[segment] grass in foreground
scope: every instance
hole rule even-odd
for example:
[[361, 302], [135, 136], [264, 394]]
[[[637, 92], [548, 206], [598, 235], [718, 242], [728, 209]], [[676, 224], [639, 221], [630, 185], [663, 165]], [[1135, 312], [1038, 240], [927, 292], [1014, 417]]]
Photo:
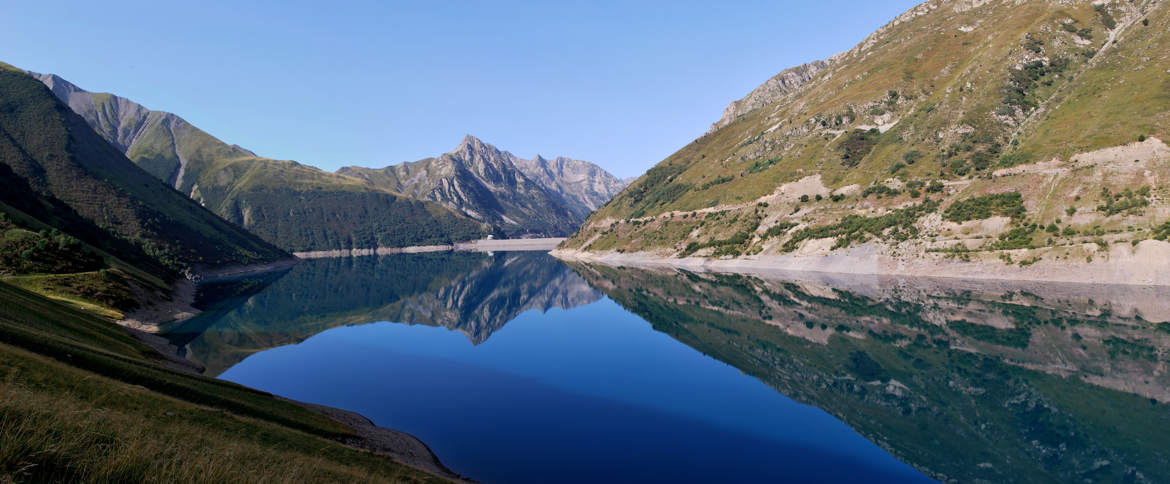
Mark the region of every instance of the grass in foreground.
[[438, 479], [383, 458], [349, 449], [333, 442], [269, 422], [195, 404], [93, 374], [12, 346], [0, 344], [0, 423], [0, 481], [73, 482], [425, 482]]
[[328, 418], [268, 394], [230, 383], [169, 370], [154, 362], [153, 353], [111, 322], [0, 282], [0, 481], [37, 482], [424, 482], [442, 479], [384, 458], [342, 446], [331, 439], [352, 436], [351, 430]]

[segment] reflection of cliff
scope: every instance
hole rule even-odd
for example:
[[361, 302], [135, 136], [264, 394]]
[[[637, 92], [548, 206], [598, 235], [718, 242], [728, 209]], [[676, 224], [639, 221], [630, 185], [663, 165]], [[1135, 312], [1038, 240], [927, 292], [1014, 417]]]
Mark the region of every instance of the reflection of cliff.
[[1170, 437], [1163, 431], [1170, 423], [1169, 331], [1132, 312], [1134, 299], [1158, 299], [1145, 288], [1095, 288], [1087, 286], [1006, 287], [995, 283], [968, 284], [929, 280], [882, 278], [797, 281], [746, 276], [573, 265], [574, 269], [607, 295], [679, 341], [744, 371], [792, 398], [825, 409], [896, 456], [940, 480], [1000, 482], [1170, 482]]
[[602, 295], [565, 266], [543, 253], [504, 253], [493, 256], [477, 253], [447, 253], [328, 259], [302, 262], [273, 284], [234, 307], [191, 320], [167, 335], [175, 342], [186, 347], [186, 357], [207, 367], [207, 375], [218, 375], [252, 353], [274, 347], [296, 343], [325, 330], [339, 326], [384, 321], [440, 326], [465, 333], [473, 343], [479, 344], [518, 315], [530, 309], [569, 308], [597, 301]]
[[568, 309], [598, 301], [603, 293], [590, 287], [582, 278], [554, 259], [544, 254], [537, 255], [513, 253], [492, 258], [492, 263], [469, 273], [436, 291], [426, 292], [386, 307], [377, 312], [379, 320], [436, 326], [441, 326], [464, 333], [475, 345], [484, 342], [493, 333], [520, 314], [533, 308], [544, 312], [552, 308]]

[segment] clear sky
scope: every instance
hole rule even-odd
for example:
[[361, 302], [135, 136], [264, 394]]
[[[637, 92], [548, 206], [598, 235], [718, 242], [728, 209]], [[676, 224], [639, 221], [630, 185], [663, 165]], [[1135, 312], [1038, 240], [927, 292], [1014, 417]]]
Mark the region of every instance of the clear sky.
[[330, 170], [347, 165], [379, 167], [451, 151], [467, 133], [523, 157], [563, 155], [593, 161], [622, 177], [639, 174], [706, 131], [727, 105], [782, 69], [847, 50], [918, 0], [716, 1], [426, 1], [414, 2], [368, 1], [338, 2], [264, 1], [232, 2], [4, 1], [0, 21], [0, 60], [31, 71], [56, 73], [88, 90], [120, 94], [153, 109], [172, 111], [219, 138], [272, 158], [291, 159]]

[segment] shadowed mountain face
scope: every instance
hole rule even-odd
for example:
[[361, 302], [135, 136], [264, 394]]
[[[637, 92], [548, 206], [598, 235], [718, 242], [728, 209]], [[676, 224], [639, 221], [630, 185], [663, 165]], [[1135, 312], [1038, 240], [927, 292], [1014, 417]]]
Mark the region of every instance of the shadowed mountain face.
[[6, 165], [0, 175], [5, 180], [2, 211], [33, 231], [48, 225], [165, 279], [205, 267], [270, 262], [289, 255], [235, 225], [229, 223], [161, 183], [127, 159], [36, 80], [6, 65], [0, 65], [0, 164]]
[[591, 285], [673, 338], [744, 371], [793, 399], [822, 408], [907, 463], [944, 482], [1167, 482], [1170, 440], [1163, 430], [1170, 422], [1170, 377], [1163, 371], [1170, 359], [1170, 325], [1150, 322], [1170, 320], [1165, 288], [953, 282], [946, 280], [782, 275], [750, 276], [616, 268], [572, 264]]
[[[312, 260], [301, 263], [266, 288], [247, 288], [241, 295], [169, 331], [168, 338], [186, 348], [187, 358], [206, 367], [206, 375], [218, 375], [254, 352], [295, 343], [331, 328], [382, 321], [443, 327], [464, 333], [473, 344], [481, 343], [520, 314], [529, 310], [566, 309], [594, 302], [603, 296], [565, 266], [543, 253], [509, 253], [495, 256], [477, 253], [447, 253]], [[212, 292], [222, 290], [211, 285]]]
[[468, 135], [456, 149], [438, 157], [375, 169], [356, 167], [343, 167], [338, 173], [364, 180], [373, 186], [418, 198], [438, 202], [471, 218], [489, 223], [508, 236], [527, 235], [562, 236], [571, 234], [589, 213], [606, 202], [624, 186], [623, 182], [592, 163], [560, 157], [550, 161], [539, 156], [531, 160], [524, 160]]
[[141, 168], [226, 219], [287, 250], [298, 251], [423, 245], [473, 239], [489, 234], [486, 226], [434, 203], [409, 198], [396, 193], [369, 186], [361, 181], [294, 162], [263, 158], [239, 146], [227, 144], [170, 113], [152, 110], [117, 95], [87, 92], [56, 75], [28, 73], [47, 86], [102, 137]]

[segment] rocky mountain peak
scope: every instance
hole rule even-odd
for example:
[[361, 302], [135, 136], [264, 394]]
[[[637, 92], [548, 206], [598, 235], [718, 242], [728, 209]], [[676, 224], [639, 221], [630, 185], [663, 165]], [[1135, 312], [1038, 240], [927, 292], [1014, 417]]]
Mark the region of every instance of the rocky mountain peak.
[[571, 232], [591, 211], [603, 204], [624, 187], [622, 182], [592, 163], [560, 157], [551, 160], [539, 155], [531, 159], [523, 159], [467, 134], [455, 149], [435, 158], [388, 166], [379, 170], [357, 167], [346, 167], [338, 173], [361, 179], [374, 186], [418, 198], [439, 202], [474, 219], [490, 223], [509, 236], [534, 235], [559, 235]]
[[445, 154], [442, 158], [456, 166], [472, 172], [484, 182], [490, 185], [509, 190], [515, 189], [517, 185], [524, 185], [533, 184], [516, 167], [513, 161], [516, 157], [495, 147], [471, 135], [466, 135], [459, 146], [454, 150]]
[[69, 94], [76, 92], [84, 92], [82, 89], [66, 80], [55, 74], [42, 74], [30, 71], [26, 71], [27, 74], [43, 83], [59, 98], [63, 99], [67, 98]]
[[454, 150], [448, 153], [453, 155], [458, 154], [473, 155], [495, 155], [501, 153], [496, 147], [468, 134], [463, 139], [458, 147]]

